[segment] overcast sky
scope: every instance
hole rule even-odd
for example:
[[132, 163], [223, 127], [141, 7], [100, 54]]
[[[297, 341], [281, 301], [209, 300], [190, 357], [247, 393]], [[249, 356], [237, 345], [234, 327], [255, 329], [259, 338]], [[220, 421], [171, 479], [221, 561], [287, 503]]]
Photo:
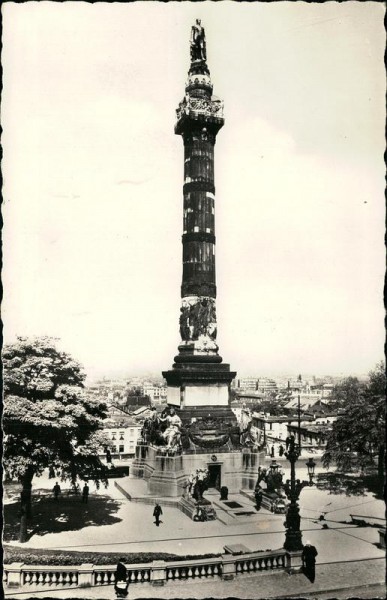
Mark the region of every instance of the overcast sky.
[[368, 372], [383, 355], [384, 336], [382, 291], [384, 272], [384, 103], [385, 93], [383, 4], [375, 2], [280, 3], [201, 2], [104, 4], [29, 2], [3, 4], [3, 50], [4, 88], [2, 101], [4, 200], [4, 291], [3, 314], [6, 342], [18, 335], [53, 335], [61, 338], [63, 347], [81, 361], [91, 376], [114, 372], [159, 371], [170, 368], [179, 342], [178, 321], [180, 308], [183, 159], [183, 140], [174, 134], [175, 109], [182, 98], [189, 64], [190, 27], [200, 17], [206, 30], [208, 62], [216, 95], [225, 101], [225, 126], [218, 135], [215, 152], [218, 340], [221, 355], [240, 375], [287, 373], [344, 374]]

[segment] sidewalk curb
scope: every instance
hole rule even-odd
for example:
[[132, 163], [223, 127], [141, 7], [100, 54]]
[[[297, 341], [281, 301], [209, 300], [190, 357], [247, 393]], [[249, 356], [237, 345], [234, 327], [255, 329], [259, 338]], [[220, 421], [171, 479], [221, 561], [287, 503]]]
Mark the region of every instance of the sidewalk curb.
[[[376, 582], [355, 586], [357, 585], [346, 586], [338, 588], [327, 589], [323, 590], [312, 591], [304, 595], [300, 594], [291, 594], [276, 596], [270, 596], [268, 600], [286, 600], [289, 598], [307, 598], [310, 594], [317, 595], [338, 592], [344, 592], [347, 590], [359, 590], [386, 585], [385, 581], [381, 582]], [[145, 598], [141, 600], [146, 600]]]

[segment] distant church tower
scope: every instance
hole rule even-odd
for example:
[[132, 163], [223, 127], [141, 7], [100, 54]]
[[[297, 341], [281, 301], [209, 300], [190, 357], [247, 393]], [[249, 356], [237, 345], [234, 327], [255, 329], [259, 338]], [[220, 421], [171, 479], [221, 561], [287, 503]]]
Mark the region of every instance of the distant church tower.
[[176, 134], [182, 136], [184, 145], [183, 226], [182, 245], [183, 271], [182, 276], [180, 317], [179, 321], [181, 341], [172, 369], [163, 373], [168, 385], [168, 404], [175, 406], [183, 420], [190, 420], [194, 417], [224, 417], [235, 420], [230, 405], [229, 387], [236, 373], [230, 371], [230, 365], [222, 363], [222, 357], [218, 354], [216, 306], [215, 236], [215, 207], [214, 150], [217, 134], [224, 124], [222, 101], [212, 95], [213, 88], [207, 63], [205, 31], [198, 19], [192, 28], [190, 44], [191, 62], [184, 97], [177, 110]]

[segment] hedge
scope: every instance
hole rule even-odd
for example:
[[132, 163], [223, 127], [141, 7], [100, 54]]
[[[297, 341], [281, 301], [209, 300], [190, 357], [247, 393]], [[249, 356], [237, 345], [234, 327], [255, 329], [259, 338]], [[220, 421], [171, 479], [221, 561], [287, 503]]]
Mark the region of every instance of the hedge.
[[55, 566], [78, 565], [85, 563], [90, 563], [96, 565], [111, 565], [117, 563], [119, 559], [126, 564], [145, 563], [151, 562], [154, 560], [169, 560], [178, 561], [200, 558], [212, 558], [221, 554], [190, 555], [180, 556], [169, 553], [156, 552], [140, 553], [112, 553], [84, 552], [53, 550], [20, 548], [12, 546], [3, 546], [3, 560], [4, 564], [9, 564], [15, 562], [20, 562], [29, 565]]

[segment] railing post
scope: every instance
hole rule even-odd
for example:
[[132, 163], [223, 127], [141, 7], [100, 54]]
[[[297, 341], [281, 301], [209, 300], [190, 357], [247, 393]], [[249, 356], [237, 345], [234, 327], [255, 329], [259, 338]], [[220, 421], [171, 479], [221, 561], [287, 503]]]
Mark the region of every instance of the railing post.
[[89, 563], [83, 563], [78, 568], [78, 587], [92, 587], [93, 583], [94, 570], [93, 572], [94, 565]]
[[235, 558], [231, 555], [222, 555], [221, 560], [222, 558], [222, 579], [226, 580], [230, 580], [234, 579], [236, 572], [236, 567]]
[[286, 569], [289, 574], [301, 573], [302, 569], [302, 551], [286, 551]]
[[12, 563], [6, 567], [8, 575], [7, 587], [20, 587], [23, 585], [22, 576], [23, 576], [22, 569], [24, 563]]
[[161, 560], [156, 561], [152, 561], [151, 568], [151, 573], [150, 578], [151, 584], [157, 586], [161, 586], [165, 584], [166, 578], [166, 572], [165, 561]]

